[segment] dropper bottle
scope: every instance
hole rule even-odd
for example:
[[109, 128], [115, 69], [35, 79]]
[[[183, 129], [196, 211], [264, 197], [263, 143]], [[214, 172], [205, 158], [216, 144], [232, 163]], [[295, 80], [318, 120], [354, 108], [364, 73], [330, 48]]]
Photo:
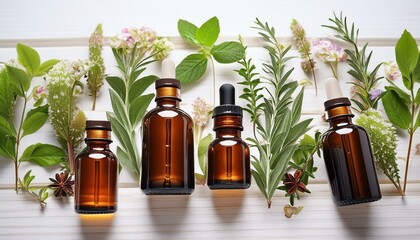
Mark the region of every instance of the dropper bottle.
[[242, 121], [243, 111], [240, 106], [235, 105], [235, 88], [230, 84], [224, 84], [219, 88], [220, 101], [220, 105], [215, 108], [213, 112], [214, 126], [213, 130], [216, 132], [216, 139], [208, 146], [208, 175], [207, 184], [210, 189], [245, 189], [249, 187], [251, 182], [250, 163], [249, 147], [241, 138], [241, 131], [243, 131]]
[[355, 125], [352, 122], [353, 115], [350, 108], [351, 104], [350, 100], [343, 96], [338, 81], [334, 78], [330, 78], [326, 80], [327, 101], [324, 104], [327, 115], [327, 120], [330, 124], [330, 128], [323, 136], [323, 154], [331, 188], [333, 194], [337, 205], [341, 206], [376, 201], [381, 198], [381, 193], [375, 169], [373, 156], [368, 134], [361, 126]]
[[194, 190], [195, 185], [194, 172], [193, 122], [191, 117], [185, 112], [178, 107], [181, 101], [180, 92], [180, 81], [174, 78], [175, 73], [173, 60], [165, 59], [162, 63], [162, 72], [163, 78], [155, 81], [156, 93], [156, 107], [146, 114], [143, 120], [142, 162], [141, 187], [142, 191], [147, 195], [156, 194], [191, 194]]

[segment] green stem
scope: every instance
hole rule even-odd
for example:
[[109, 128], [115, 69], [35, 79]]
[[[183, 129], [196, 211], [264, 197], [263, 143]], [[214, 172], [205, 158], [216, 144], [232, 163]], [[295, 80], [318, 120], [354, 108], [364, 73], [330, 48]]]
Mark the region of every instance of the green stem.
[[18, 174], [19, 162], [19, 148], [21, 140], [22, 129], [23, 127], [23, 123], [25, 116], [26, 109], [27, 105], [28, 99], [25, 94], [24, 99], [24, 103], [20, 121], [18, 131], [16, 138], [16, 148], [14, 161], [15, 171], [15, 188], [16, 194], [18, 191], [18, 182], [19, 178]]
[[332, 71], [334, 77], [338, 80], [338, 76], [337, 67], [333, 64], [335, 63], [328, 62], [328, 64], [330, 67]]
[[[412, 116], [410, 127], [408, 131], [409, 131], [410, 138], [409, 136], [409, 142], [407, 155], [406, 162], [405, 174], [404, 178], [403, 193], [407, 192], [406, 191], [407, 180], [408, 174], [409, 162], [410, 158], [412, 143], [414, 132], [415, 111], [416, 108], [413, 88], [412, 86], [411, 88], [411, 103], [412, 101], [411, 108], [411, 118]], [[415, 81], [411, 81], [413, 87], [413, 83]]]
[[311, 65], [311, 70], [313, 78], [313, 80], [315, 88], [316, 95], [316, 97], [318, 92], [317, 89], [317, 82], [316, 78], [315, 69], [313, 65], [311, 64], [313, 64], [313, 60], [309, 57], [308, 58]]
[[212, 70], [213, 82], [213, 88], [214, 92], [213, 101], [213, 106], [216, 106], [216, 84], [215, 69], [214, 62], [212, 57], [210, 57], [210, 61], [212, 66]]

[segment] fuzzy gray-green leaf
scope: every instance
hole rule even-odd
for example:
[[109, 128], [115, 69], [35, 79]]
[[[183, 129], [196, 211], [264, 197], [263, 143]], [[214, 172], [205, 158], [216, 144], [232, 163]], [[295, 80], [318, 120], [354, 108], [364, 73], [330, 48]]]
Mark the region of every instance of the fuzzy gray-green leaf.
[[207, 158], [207, 152], [209, 144], [212, 142], [213, 138], [211, 134], [209, 134], [203, 138], [199, 141], [198, 148], [198, 155], [199, 165], [202, 172], [203, 172], [205, 176], [207, 172], [206, 166]]

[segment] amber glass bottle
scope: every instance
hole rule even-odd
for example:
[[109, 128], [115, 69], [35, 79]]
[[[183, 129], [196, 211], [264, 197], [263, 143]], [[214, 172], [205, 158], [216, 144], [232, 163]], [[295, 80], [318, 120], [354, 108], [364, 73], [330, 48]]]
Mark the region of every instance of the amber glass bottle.
[[194, 172], [193, 122], [190, 116], [179, 108], [180, 99], [180, 84], [179, 80], [169, 78], [157, 80], [155, 84], [156, 90], [156, 99], [157, 107], [148, 112], [143, 120], [142, 162], [141, 190], [146, 194], [191, 194], [194, 190], [195, 185]]
[[111, 142], [111, 124], [107, 121], [88, 121], [86, 123], [86, 129], [87, 135], [85, 141], [87, 146], [76, 158], [75, 185], [75, 212], [83, 214], [93, 214], [114, 213], [117, 209], [117, 187], [118, 165], [116, 156], [110, 151], [109, 146]]
[[207, 184], [210, 189], [244, 189], [249, 187], [251, 180], [249, 147], [241, 138], [241, 131], [243, 130], [242, 121], [243, 112], [241, 107], [235, 105], [235, 90], [233, 86], [229, 84], [223, 84], [220, 89], [220, 105], [213, 110], [214, 126], [213, 130], [216, 132], [216, 139], [208, 146], [208, 175]]
[[333, 195], [334, 195], [337, 205], [348, 205], [376, 201], [381, 198], [381, 194], [375, 169], [373, 156], [369, 139], [367, 132], [361, 127], [352, 123], [352, 119], [353, 115], [350, 109], [351, 104], [348, 98], [341, 97], [326, 101], [324, 105], [327, 112], [327, 120], [330, 124], [330, 129], [324, 134], [323, 141], [323, 154]]

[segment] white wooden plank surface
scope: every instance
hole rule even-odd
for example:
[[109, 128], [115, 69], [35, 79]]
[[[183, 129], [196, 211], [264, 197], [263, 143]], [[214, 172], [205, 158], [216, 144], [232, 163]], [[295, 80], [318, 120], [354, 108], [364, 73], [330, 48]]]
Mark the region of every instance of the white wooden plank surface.
[[[322, 158], [315, 162], [320, 167], [309, 187], [313, 193], [298, 202], [305, 207], [301, 214], [290, 219], [284, 218], [282, 207], [288, 201], [277, 192], [272, 209], [267, 210], [265, 202], [255, 184], [247, 191], [213, 192], [199, 185], [191, 196], [144, 196], [136, 186], [136, 181], [124, 171], [120, 176], [119, 209], [115, 215], [91, 217], [76, 215], [73, 211], [72, 199], [65, 203], [49, 198], [47, 209], [41, 211], [36, 203], [23, 194], [16, 195], [10, 188], [13, 184], [13, 167], [10, 161], [0, 158], [0, 239], [220, 239], [262, 239], [286, 239], [418, 239], [420, 235], [420, 155], [415, 155], [413, 150], [407, 196], [404, 200], [395, 195], [395, 191], [384, 176], [380, 176], [383, 199], [375, 203], [337, 208], [332, 201]], [[149, 26], [164, 36], [172, 36], [176, 49], [170, 56], [177, 63], [194, 50], [177, 36], [176, 23], [180, 17], [198, 24], [213, 16], [218, 16], [221, 24], [221, 41], [234, 39], [241, 33], [249, 47], [248, 52], [258, 66], [267, 59], [256, 31], [250, 28], [256, 16], [275, 26], [281, 41], [290, 42], [289, 24], [295, 17], [305, 28], [310, 37], [323, 37], [333, 34], [328, 29], [322, 28], [320, 24], [328, 24], [333, 11], [342, 12], [360, 28], [361, 43], [370, 42], [370, 50], [374, 51], [372, 65], [395, 58], [393, 46], [405, 27], [419, 40], [420, 34], [420, 2], [416, 0], [397, 1], [393, 0], [373, 1], [358, 0], [352, 1], [326, 0], [322, 1], [304, 0], [289, 1], [221, 0], [206, 1], [183, 0], [145, 0], [141, 1], [129, 0], [114, 1], [110, 0], [82, 0], [64, 1], [44, 0], [36, 1], [26, 0], [14, 1], [0, 0], [0, 62], [16, 57], [14, 46], [18, 41], [36, 47], [43, 59], [53, 58], [66, 59], [87, 58], [87, 38], [97, 23], [103, 22], [105, 36], [114, 36], [124, 27], [137, 26]], [[316, 97], [313, 85], [306, 88], [302, 117], [314, 117], [313, 128], [323, 130], [327, 127], [320, 119], [325, 98], [323, 80], [330, 76], [330, 70], [320, 62], [317, 70], [319, 93]], [[191, 113], [191, 104], [198, 93], [208, 101], [213, 102], [211, 77], [208, 73], [201, 82], [182, 88], [182, 108]], [[216, 64], [218, 86], [226, 82], [235, 83], [240, 79], [232, 70], [240, 66]], [[45, 169], [27, 164], [21, 164], [21, 175], [31, 168], [37, 177], [36, 182], [42, 184], [55, 172], [55, 168]], [[29, 145], [33, 139], [40, 139], [44, 142], [56, 143], [51, 127], [47, 124], [37, 133], [23, 142], [22, 147]], [[340, 82], [344, 93], [348, 95], [350, 78], [345, 64], [339, 64]], [[108, 74], [116, 73], [115, 62], [108, 47], [103, 51]], [[108, 93], [105, 85], [99, 98], [98, 109], [102, 111], [110, 110]], [[398, 156], [405, 157], [408, 142], [406, 133], [399, 132]], [[289, 64], [296, 68], [291, 78], [299, 80], [306, 77], [299, 67], [299, 59], [294, 59]], [[159, 65], [148, 67], [148, 73], [160, 75]], [[85, 111], [90, 108], [90, 101], [85, 98], [79, 103]], [[245, 138], [250, 132], [249, 118], [245, 118]], [[420, 143], [420, 134], [415, 134], [414, 143]], [[399, 160], [400, 168], [403, 173], [404, 160]], [[41, 84], [44, 80], [36, 79], [35, 84]], [[211, 122], [206, 131], [211, 132]], [[291, 55], [298, 55], [294, 49]], [[154, 91], [152, 86], [148, 91]]]

